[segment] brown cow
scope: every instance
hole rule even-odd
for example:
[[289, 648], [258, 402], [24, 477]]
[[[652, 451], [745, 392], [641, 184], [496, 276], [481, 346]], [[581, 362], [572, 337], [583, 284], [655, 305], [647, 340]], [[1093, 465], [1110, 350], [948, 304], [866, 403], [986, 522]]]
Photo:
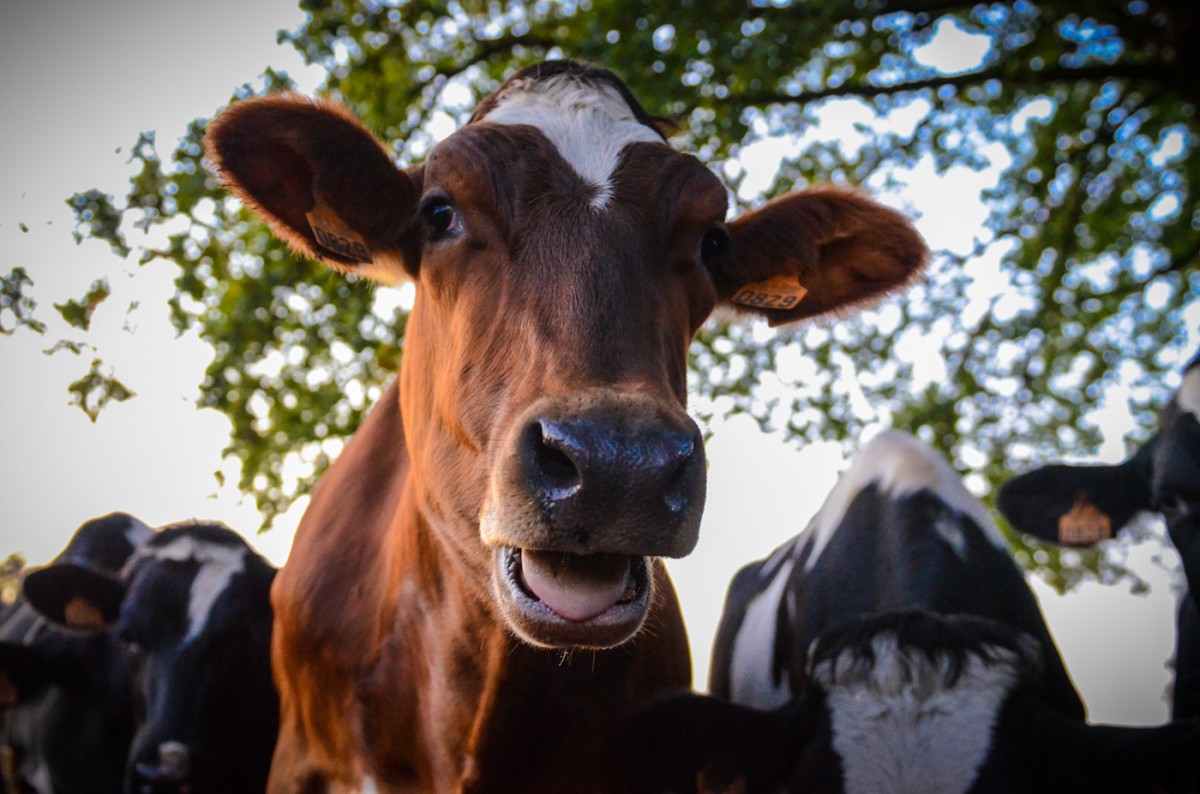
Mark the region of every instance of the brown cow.
[[605, 791], [619, 789], [604, 749], [623, 716], [652, 693], [689, 684], [690, 662], [679, 606], [659, 558], [687, 555], [695, 545], [704, 498], [705, 464], [700, 435], [685, 411], [687, 350], [694, 334], [716, 306], [736, 300], [778, 323], [864, 304], [906, 284], [922, 266], [927, 249], [905, 218], [851, 191], [826, 187], [797, 191], [726, 224], [727, 189], [700, 161], [667, 145], [663, 130], [610, 71], [554, 61], [522, 70], [479, 106], [467, 126], [436, 146], [424, 165], [401, 171], [362, 125], [333, 104], [283, 94], [236, 103], [210, 126], [207, 151], [224, 181], [296, 249], [342, 270], [417, 284], [400, 375], [315, 491], [273, 595], [276, 617], [273, 652], [283, 720], [270, 791]]

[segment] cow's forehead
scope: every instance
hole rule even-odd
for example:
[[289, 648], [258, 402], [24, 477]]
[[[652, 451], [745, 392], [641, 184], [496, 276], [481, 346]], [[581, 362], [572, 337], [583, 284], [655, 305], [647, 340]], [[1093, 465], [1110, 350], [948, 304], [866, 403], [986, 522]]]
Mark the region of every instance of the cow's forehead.
[[[839, 527], [851, 503], [858, 494], [872, 484], [876, 484], [882, 493], [891, 498], [898, 498], [924, 490], [930, 491], [951, 509], [972, 519], [990, 542], [998, 548], [1007, 549], [1007, 543], [982, 505], [966, 488], [961, 478], [941, 456], [907, 433], [892, 431], [883, 431], [876, 435], [864, 448], [847, 471], [843, 473], [810, 525], [814, 546], [805, 568], [810, 570], [815, 566], [820, 555]], [[932, 527], [945, 537], [952, 527]]]
[[214, 605], [236, 575], [245, 570], [249, 551], [244, 545], [219, 542], [185, 533], [176, 535], [167, 542], [147, 544], [139, 549], [129, 563], [128, 570], [135, 571], [140, 566], [154, 562], [174, 562], [194, 565], [195, 569], [188, 591], [188, 627], [185, 642], [199, 635], [207, 624]]
[[591, 203], [598, 209], [606, 208], [612, 196], [612, 180], [625, 147], [635, 143], [665, 143], [662, 134], [649, 123], [639, 108], [633, 107], [619, 89], [609, 81], [583, 78], [576, 74], [562, 73], [546, 77], [520, 78], [510, 82], [498, 93], [475, 121], [501, 125], [528, 125], [536, 128], [552, 143], [559, 154], [578, 175], [597, 189]]

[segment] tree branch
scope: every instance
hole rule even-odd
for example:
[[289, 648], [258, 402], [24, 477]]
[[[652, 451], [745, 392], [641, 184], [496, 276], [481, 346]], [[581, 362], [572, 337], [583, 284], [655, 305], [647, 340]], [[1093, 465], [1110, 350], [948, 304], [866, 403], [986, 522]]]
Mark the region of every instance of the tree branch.
[[1057, 66], [1036, 72], [1030, 71], [1015, 73], [1000, 67], [964, 74], [935, 76], [888, 85], [854, 84], [792, 94], [784, 92], [764, 92], [731, 96], [731, 100], [746, 106], [777, 104], [805, 104], [833, 97], [851, 97], [874, 98], [934, 88], [967, 86], [997, 80], [1010, 84], [1044, 86], [1067, 82], [1071, 83], [1113, 79], [1124, 79], [1163, 83], [1168, 76], [1165, 70], [1157, 66], [1118, 63], [1109, 65], [1099, 65], [1076, 68]]

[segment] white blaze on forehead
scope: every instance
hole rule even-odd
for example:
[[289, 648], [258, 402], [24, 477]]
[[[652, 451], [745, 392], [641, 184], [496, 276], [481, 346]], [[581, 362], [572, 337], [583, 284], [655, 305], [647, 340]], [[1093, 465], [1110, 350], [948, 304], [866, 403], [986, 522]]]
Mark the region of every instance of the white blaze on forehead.
[[184, 642], [190, 641], [200, 634], [207, 623], [211, 610], [234, 576], [245, 570], [247, 549], [241, 547], [209, 542], [184, 534], [164, 545], [140, 548], [130, 562], [130, 566], [139, 560], [148, 559], [179, 562], [193, 562], [200, 565], [190, 587], [188, 612], [190, 626]]
[[[971, 518], [993, 544], [1002, 549], [1008, 549], [1005, 541], [983, 506], [965, 487], [960, 476], [942, 457], [909, 434], [889, 429], [879, 433], [863, 448], [850, 467], [841, 477], [811, 522], [808, 532], [813, 535], [813, 551], [806, 564], [806, 570], [811, 570], [843, 519], [852, 501], [863, 490], [874, 483], [884, 495], [897, 498], [924, 490], [932, 491], [953, 510]], [[961, 554], [965, 549], [962, 538], [944, 526], [930, 527], [946, 540]]]
[[1004, 648], [987, 646], [988, 659], [968, 652], [958, 678], [951, 685], [949, 656], [937, 653], [932, 661], [919, 649], [898, 647], [894, 634], [884, 633], [872, 640], [873, 661], [848, 650], [813, 667], [812, 678], [825, 689], [833, 733], [833, 747], [842, 760], [846, 794], [883, 794], [920, 791], [929, 794], [962, 794], [970, 789], [989, 751], [1000, 705], [1019, 679], [1017, 653]]
[[1200, 418], [1200, 365], [1192, 367], [1185, 372], [1181, 385], [1176, 397], [1176, 401], [1182, 410], [1189, 412]]
[[591, 205], [599, 209], [606, 207], [612, 196], [612, 175], [626, 146], [638, 142], [664, 143], [663, 137], [655, 130], [639, 121], [628, 103], [614, 87], [604, 83], [583, 81], [570, 75], [559, 75], [541, 80], [526, 80], [513, 83], [498, 99], [497, 105], [482, 120], [496, 124], [513, 125], [522, 124], [536, 127], [548, 138], [577, 174], [598, 188]]

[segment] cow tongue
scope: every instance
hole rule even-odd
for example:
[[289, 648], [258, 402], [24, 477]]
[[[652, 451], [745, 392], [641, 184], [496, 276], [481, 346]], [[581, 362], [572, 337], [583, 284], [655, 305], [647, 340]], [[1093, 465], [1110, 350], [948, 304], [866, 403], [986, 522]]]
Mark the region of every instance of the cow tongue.
[[523, 583], [529, 591], [562, 618], [576, 622], [586, 621], [601, 614], [626, 597], [634, 587], [630, 556], [615, 554], [582, 555], [566, 553], [523, 550], [521, 567]]

